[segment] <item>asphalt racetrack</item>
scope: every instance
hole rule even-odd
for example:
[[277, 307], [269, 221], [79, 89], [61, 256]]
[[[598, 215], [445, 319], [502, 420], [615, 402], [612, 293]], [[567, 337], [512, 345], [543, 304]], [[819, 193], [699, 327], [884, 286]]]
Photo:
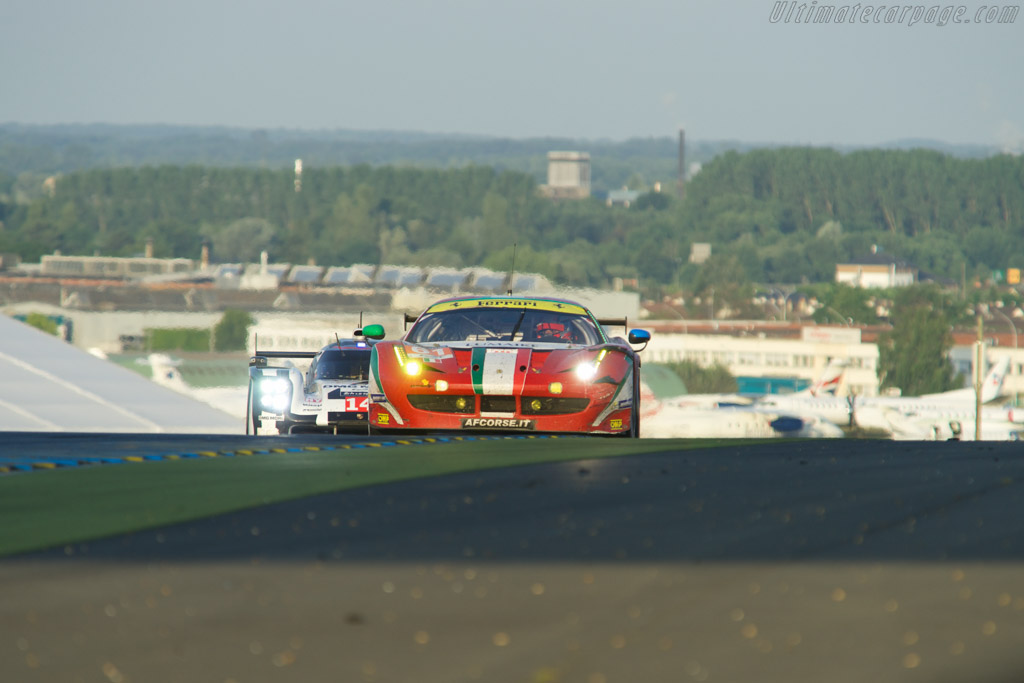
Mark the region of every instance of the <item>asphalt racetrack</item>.
[[833, 682], [908, 681], [992, 683], [1024, 680], [1024, 465], [1019, 443], [836, 440], [745, 443], [642, 439], [480, 439], [448, 442], [330, 437], [200, 437], [7, 433], [0, 438], [0, 610], [0, 669], [3, 681], [254, 683], [265, 681], [575, 683], [723, 681]]

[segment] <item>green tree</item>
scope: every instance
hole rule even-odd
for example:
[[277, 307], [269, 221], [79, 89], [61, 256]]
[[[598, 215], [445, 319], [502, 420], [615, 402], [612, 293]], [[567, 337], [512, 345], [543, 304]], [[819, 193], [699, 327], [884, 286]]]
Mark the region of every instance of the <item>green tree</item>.
[[940, 309], [926, 302], [916, 301], [910, 303], [894, 304], [893, 311], [894, 323], [891, 331], [879, 336], [879, 364], [880, 384], [881, 388], [898, 387], [904, 395], [914, 396], [945, 391], [955, 388], [954, 368], [947, 354], [953, 343], [948, 318]]
[[691, 360], [667, 364], [683, 381], [689, 393], [734, 393], [739, 389], [735, 377], [731, 374], [726, 366], [717, 363], [707, 368], [703, 367]]
[[52, 318], [45, 314], [34, 312], [28, 314], [25, 318], [25, 323], [40, 330], [53, 335], [58, 335], [58, 323]]
[[151, 351], [170, 351], [174, 350], [202, 352], [210, 350], [210, 330], [195, 328], [145, 328], [146, 350]]
[[813, 315], [816, 322], [827, 324], [846, 324], [847, 319], [856, 324], [878, 324], [878, 319], [871, 304], [876, 293], [866, 289], [854, 287], [847, 284], [827, 283], [800, 287], [800, 292], [816, 297], [823, 306]]
[[353, 194], [344, 193], [338, 196], [333, 205], [317, 246], [317, 262], [333, 265], [349, 265], [353, 263], [378, 263], [380, 259], [380, 240], [382, 221], [378, 209], [380, 205], [373, 188], [366, 184], [360, 184]]
[[221, 319], [214, 327], [214, 350], [219, 351], [236, 351], [247, 349], [248, 331], [254, 321], [251, 315], [246, 311], [235, 309], [226, 309]]
[[213, 245], [213, 255], [217, 261], [225, 262], [258, 263], [262, 251], [271, 249], [275, 239], [276, 230], [269, 222], [261, 218], [248, 217], [233, 221], [224, 227], [203, 226], [202, 233], [211, 238]]

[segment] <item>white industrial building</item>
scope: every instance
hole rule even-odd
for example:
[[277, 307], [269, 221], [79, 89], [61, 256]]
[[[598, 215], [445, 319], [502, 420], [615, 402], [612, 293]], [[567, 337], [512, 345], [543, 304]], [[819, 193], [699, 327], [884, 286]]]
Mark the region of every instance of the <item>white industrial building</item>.
[[846, 369], [838, 392], [843, 395], [873, 396], [878, 394], [878, 349], [876, 344], [862, 342], [859, 328], [838, 328], [819, 326], [803, 328], [801, 339], [785, 339], [756, 336], [740, 337], [733, 336], [665, 333], [655, 334], [643, 355], [645, 361], [660, 363], [690, 361], [706, 367], [721, 363], [735, 376], [797, 378], [813, 381], [821, 375], [830, 361], [837, 358], [846, 362]]
[[837, 264], [835, 281], [840, 284], [845, 284], [859, 288], [889, 288], [910, 286], [918, 280], [918, 270], [910, 264], [888, 254], [878, 252], [877, 248], [873, 248], [871, 253], [852, 262]]
[[548, 161], [547, 184], [540, 187], [540, 191], [546, 196], [557, 199], [582, 199], [590, 196], [591, 188], [590, 157], [588, 153], [575, 151], [553, 151], [548, 153]]

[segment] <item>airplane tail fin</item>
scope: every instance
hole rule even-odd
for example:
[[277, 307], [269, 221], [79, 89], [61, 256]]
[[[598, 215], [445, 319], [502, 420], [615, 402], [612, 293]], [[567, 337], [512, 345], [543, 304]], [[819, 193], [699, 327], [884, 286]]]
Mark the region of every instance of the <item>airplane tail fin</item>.
[[846, 368], [846, 362], [839, 359], [832, 359], [826, 367], [821, 376], [809, 387], [797, 393], [797, 395], [812, 396], [835, 396], [840, 384]]
[[180, 361], [162, 353], [152, 353], [142, 362], [151, 366], [153, 381], [162, 386], [184, 393], [188, 393], [188, 385], [184, 380], [178, 368]]
[[983, 382], [981, 399], [983, 403], [991, 402], [1001, 394], [1002, 386], [1009, 369], [1010, 360], [1009, 356], [1003, 356], [993, 364]]

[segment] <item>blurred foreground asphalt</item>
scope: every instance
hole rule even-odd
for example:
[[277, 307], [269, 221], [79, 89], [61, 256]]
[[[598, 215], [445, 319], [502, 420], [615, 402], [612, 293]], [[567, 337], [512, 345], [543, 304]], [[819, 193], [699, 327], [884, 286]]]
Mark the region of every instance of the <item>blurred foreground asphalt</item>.
[[921, 681], [982, 683], [1024, 680], [1024, 461], [1019, 444], [832, 440], [761, 444], [538, 464], [418, 479], [322, 495], [0, 561], [0, 656], [6, 681], [234, 681], [478, 681], [518, 683], [645, 683], [655, 681]]

